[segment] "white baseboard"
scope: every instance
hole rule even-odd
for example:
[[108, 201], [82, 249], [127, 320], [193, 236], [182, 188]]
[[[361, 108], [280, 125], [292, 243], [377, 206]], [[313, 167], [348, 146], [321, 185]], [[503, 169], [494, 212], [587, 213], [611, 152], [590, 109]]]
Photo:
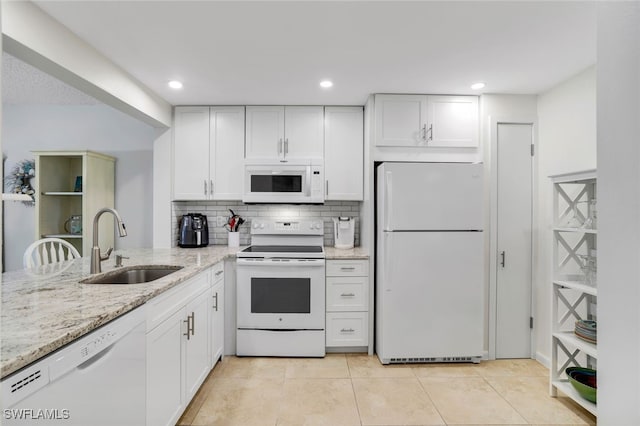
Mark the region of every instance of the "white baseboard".
[[549, 369], [551, 365], [550, 358], [544, 355], [539, 352], [536, 352], [535, 359], [547, 368]]

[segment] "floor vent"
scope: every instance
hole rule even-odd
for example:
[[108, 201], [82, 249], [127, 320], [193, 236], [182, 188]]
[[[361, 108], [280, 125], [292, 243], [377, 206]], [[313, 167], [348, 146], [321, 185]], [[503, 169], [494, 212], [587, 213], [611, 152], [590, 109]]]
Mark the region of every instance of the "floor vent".
[[466, 363], [470, 362], [475, 363], [479, 363], [482, 357], [416, 357], [414, 358], [391, 358], [390, 361], [391, 364], [423, 363]]

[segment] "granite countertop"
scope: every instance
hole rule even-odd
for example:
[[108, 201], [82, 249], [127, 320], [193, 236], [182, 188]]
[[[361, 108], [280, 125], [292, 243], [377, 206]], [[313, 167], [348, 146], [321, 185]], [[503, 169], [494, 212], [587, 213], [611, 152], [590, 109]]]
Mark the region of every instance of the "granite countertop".
[[[234, 257], [241, 248], [218, 245], [194, 249], [173, 248], [169, 249], [128, 249], [115, 251], [110, 259], [102, 263], [103, 272], [114, 270], [115, 253], [130, 257], [124, 260], [124, 266], [143, 265], [178, 265], [184, 268], [150, 283], [126, 285], [92, 284], [82, 284], [77, 281], [89, 276], [90, 259], [85, 257], [55, 265], [50, 265], [32, 270], [13, 271], [2, 274], [0, 324], [0, 377], [3, 378], [11, 374], [129, 311], [228, 257]], [[326, 259], [369, 259], [367, 251], [360, 247], [345, 250], [325, 246]]]
[[[129, 249], [116, 252], [130, 258], [124, 260], [125, 266], [140, 265], [180, 265], [184, 268], [150, 283], [126, 285], [92, 284], [79, 284], [79, 280], [89, 276], [90, 258], [86, 257], [56, 265], [50, 265], [32, 270], [13, 271], [2, 274], [1, 297], [0, 374], [3, 378], [146, 302], [150, 299], [201, 272], [228, 257], [234, 257], [239, 248], [230, 248], [226, 246], [210, 246], [205, 248], [189, 249]], [[114, 269], [115, 252], [110, 259], [102, 263], [103, 273]]]
[[349, 249], [338, 249], [334, 247], [324, 247], [326, 258], [327, 259], [369, 259], [368, 250], [362, 247], [356, 247]]

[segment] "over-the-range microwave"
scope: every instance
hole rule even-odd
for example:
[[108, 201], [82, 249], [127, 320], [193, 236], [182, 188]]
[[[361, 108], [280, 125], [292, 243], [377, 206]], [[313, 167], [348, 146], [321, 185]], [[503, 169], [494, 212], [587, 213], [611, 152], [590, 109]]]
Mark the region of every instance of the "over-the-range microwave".
[[276, 161], [252, 160], [245, 160], [243, 203], [324, 203], [324, 172], [322, 160], [301, 160], [284, 163]]

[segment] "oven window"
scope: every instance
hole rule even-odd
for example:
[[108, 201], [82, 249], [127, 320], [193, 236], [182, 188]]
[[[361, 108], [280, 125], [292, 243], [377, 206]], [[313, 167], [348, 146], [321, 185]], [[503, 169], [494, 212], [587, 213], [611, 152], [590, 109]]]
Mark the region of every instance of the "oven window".
[[310, 287], [311, 283], [309, 278], [251, 278], [251, 313], [310, 313]]
[[302, 193], [302, 175], [251, 175], [251, 192], [257, 193], [284, 192]]

